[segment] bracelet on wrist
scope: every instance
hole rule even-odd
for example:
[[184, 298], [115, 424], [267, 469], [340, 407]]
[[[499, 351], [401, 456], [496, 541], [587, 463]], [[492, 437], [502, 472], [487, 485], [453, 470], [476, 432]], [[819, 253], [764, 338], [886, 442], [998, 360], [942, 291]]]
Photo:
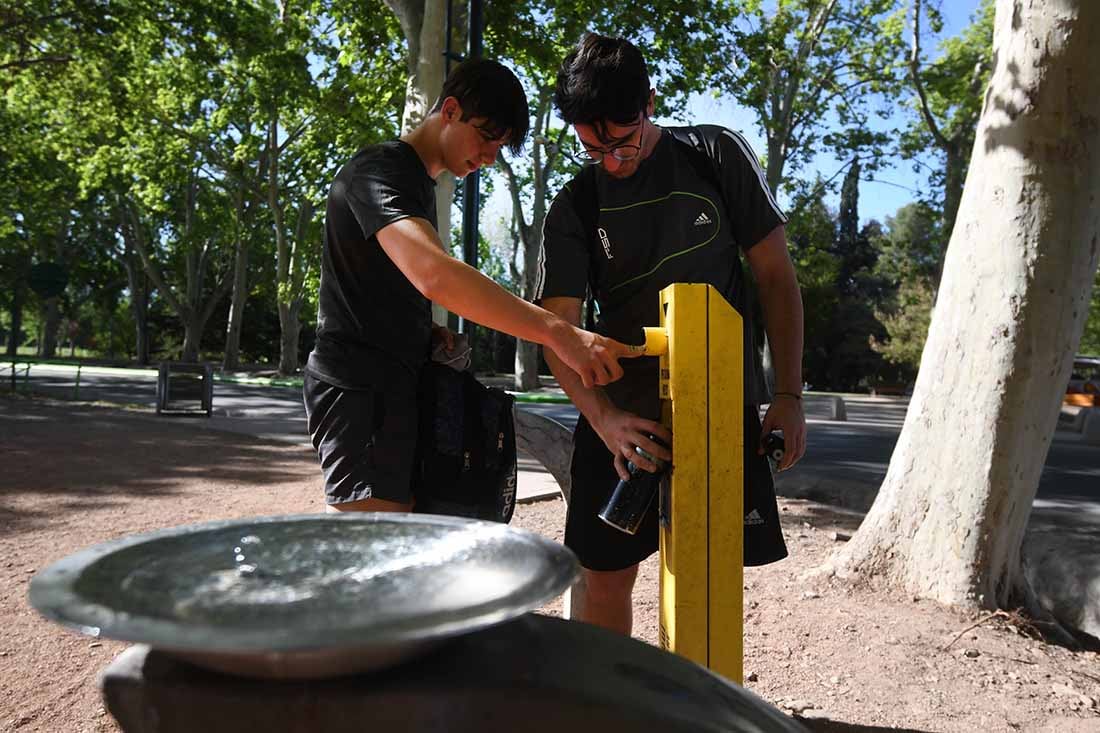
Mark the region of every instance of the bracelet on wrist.
[[792, 398], [798, 401], [802, 401], [802, 395], [790, 392], [775, 392], [772, 396], [777, 397], [784, 396]]

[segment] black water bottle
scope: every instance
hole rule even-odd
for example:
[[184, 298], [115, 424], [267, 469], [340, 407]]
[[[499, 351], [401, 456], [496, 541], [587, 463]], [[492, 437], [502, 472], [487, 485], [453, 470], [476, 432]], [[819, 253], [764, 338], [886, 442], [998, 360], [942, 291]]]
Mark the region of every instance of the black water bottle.
[[776, 465], [781, 463], [785, 454], [785, 442], [782, 436], [774, 432], [770, 432], [765, 437], [763, 441], [763, 447], [766, 456]]
[[[635, 465], [631, 460], [626, 463], [630, 476], [629, 480], [619, 480], [610, 498], [598, 515], [601, 520], [621, 531], [632, 535], [636, 533], [659, 487], [661, 480], [667, 469], [668, 463], [636, 446], [634, 451], [657, 465], [657, 470], [652, 473]], [[654, 436], [649, 434], [650, 439], [662, 446], [666, 445]]]

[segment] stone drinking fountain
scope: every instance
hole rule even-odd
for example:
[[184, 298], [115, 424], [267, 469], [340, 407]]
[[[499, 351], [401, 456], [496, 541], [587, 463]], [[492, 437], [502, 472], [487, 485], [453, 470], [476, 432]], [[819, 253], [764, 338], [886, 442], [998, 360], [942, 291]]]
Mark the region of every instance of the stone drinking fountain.
[[100, 678], [106, 705], [125, 733], [175, 733], [435, 731], [494, 733], [508, 731], [741, 731], [786, 733], [805, 729], [767, 703], [698, 665], [644, 643], [591, 626], [529, 613], [564, 592], [578, 577], [577, 561], [563, 545], [504, 525], [428, 515], [352, 514], [285, 516], [214, 522], [137, 535], [92, 547], [45, 568], [31, 580], [30, 602], [43, 616], [85, 634], [136, 642], [109, 665]]

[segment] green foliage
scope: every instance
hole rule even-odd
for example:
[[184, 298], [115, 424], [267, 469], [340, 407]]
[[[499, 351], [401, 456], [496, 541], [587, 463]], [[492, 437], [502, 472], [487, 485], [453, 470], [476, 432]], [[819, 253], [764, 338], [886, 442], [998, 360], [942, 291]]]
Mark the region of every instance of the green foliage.
[[937, 269], [947, 243], [941, 226], [938, 212], [927, 203], [918, 202], [901, 206], [893, 217], [886, 218], [886, 231], [878, 243], [881, 253], [876, 268], [878, 274], [897, 286], [908, 280], [918, 279], [931, 288], [937, 276]]
[[[867, 167], [883, 160], [888, 137], [873, 131], [868, 123], [872, 115], [886, 116], [890, 113], [889, 98], [897, 87], [903, 58], [899, 37], [879, 32], [879, 24], [890, 21], [897, 0], [781, 0], [765, 3], [755, 0], [739, 0], [733, 4], [735, 20], [726, 27], [727, 51], [715, 57], [720, 85], [740, 103], [754, 111], [767, 140], [767, 183], [776, 191], [786, 171], [797, 172], [825, 148], [846, 159], [855, 151], [865, 151]], [[882, 105], [871, 105], [876, 98]]]
[[862, 391], [878, 382], [893, 379], [892, 369], [886, 368], [881, 355], [871, 347], [873, 340], [885, 338], [886, 332], [876, 312], [876, 306], [886, 295], [889, 285], [875, 270], [879, 252], [877, 244], [881, 236], [877, 221], [858, 229], [858, 178], [860, 166], [852, 165], [841, 196], [841, 210], [837, 215], [830, 211], [824, 201], [826, 187], [818, 180], [815, 184], [803, 186], [792, 198], [792, 211], [786, 230], [803, 300], [804, 316], [804, 377], [814, 388], [844, 391]]
[[806, 380], [816, 387], [824, 387], [830, 354], [828, 336], [839, 302], [838, 292], [835, 286], [840, 270], [840, 259], [832, 252], [835, 228], [835, 218], [824, 202], [824, 187], [816, 184], [807, 191], [796, 192], [792, 200], [791, 214], [786, 229], [787, 236], [803, 300], [804, 316], [804, 350], [803, 363]]
[[885, 328], [889, 338], [874, 340], [874, 349], [888, 361], [898, 367], [906, 382], [915, 379], [930, 324], [934, 301], [934, 294], [928, 282], [918, 279], [902, 281], [891, 303], [876, 313]]
[[893, 217], [887, 217], [886, 230], [876, 241], [881, 254], [876, 267], [876, 274], [892, 286], [894, 294], [879, 303], [876, 312], [886, 330], [886, 337], [874, 339], [874, 349], [901, 371], [907, 382], [915, 378], [929, 327], [939, 266], [945, 245], [938, 213], [926, 203], [913, 203], [901, 207]]
[[[983, 93], [992, 73], [992, 52], [993, 26], [995, 6], [993, 0], [982, 0], [969, 25], [957, 36], [943, 40], [939, 45], [940, 56], [921, 67], [920, 79], [926, 93], [930, 110], [939, 123], [942, 133], [949, 138], [962, 135], [971, 145], [983, 102]], [[913, 154], [924, 152], [933, 142], [930, 132], [917, 113], [912, 122], [902, 152]], [[926, 4], [925, 8], [930, 18], [938, 18], [936, 9]], [[914, 98], [909, 105], [915, 109], [920, 100]], [[932, 24], [931, 30], [938, 32], [938, 25]], [[899, 28], [899, 35], [907, 31], [903, 28]], [[964, 146], [969, 152], [969, 145]]]
[[[265, 0], [200, 1], [180, 4], [161, 0], [71, 1], [19, 0], [0, 28], [0, 73], [5, 95], [0, 115], [0, 172], [12, 185], [0, 190], [0, 251], [5, 279], [25, 269], [66, 220], [73, 222], [63, 247], [82, 263], [76, 289], [63, 298], [64, 308], [87, 309], [85, 292], [122, 294], [123, 234], [129, 245], [143, 239], [148, 250], [147, 270], [157, 283], [150, 306], [164, 328], [223, 313], [235, 246], [240, 241], [252, 250], [250, 275], [269, 300], [256, 304], [274, 316], [276, 296], [295, 300], [309, 316], [321, 240], [320, 222], [327, 186], [337, 167], [360, 147], [396, 133], [396, 103], [404, 87], [403, 48], [396, 22], [380, 0], [354, 3], [332, 0], [285, 6]], [[275, 227], [288, 244], [276, 257]], [[216, 350], [224, 325], [209, 328]], [[94, 233], [83, 222], [100, 222]], [[174, 311], [177, 322], [161, 317]]]
[[1089, 311], [1080, 343], [1078, 353], [1093, 355], [1100, 355], [1100, 272], [1098, 272], [1092, 288]]
[[[915, 169], [920, 170], [924, 164], [922, 159], [931, 149], [939, 160], [929, 173], [931, 193], [928, 203], [942, 213], [944, 231], [952, 230], [968, 167], [986, 88], [992, 73], [994, 0], [983, 0], [970, 23], [958, 36], [943, 40], [939, 46], [940, 55], [929, 63], [917, 58], [917, 67], [910, 69], [910, 124], [901, 134], [899, 151], [902, 157], [913, 160]], [[938, 33], [942, 28], [942, 20], [933, 4], [925, 4], [924, 9], [932, 31]], [[900, 40], [910, 29], [899, 26], [888, 30]], [[926, 104], [922, 105], [921, 91]]]

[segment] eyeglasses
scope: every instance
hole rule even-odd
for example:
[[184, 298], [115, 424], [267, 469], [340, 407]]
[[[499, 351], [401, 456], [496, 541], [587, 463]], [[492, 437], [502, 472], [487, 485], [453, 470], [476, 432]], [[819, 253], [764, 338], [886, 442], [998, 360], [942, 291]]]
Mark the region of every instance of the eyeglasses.
[[[633, 144], [623, 144], [615, 146], [609, 150], [589, 149], [575, 137], [572, 142], [572, 150], [570, 154], [574, 161], [583, 165], [600, 164], [608, 154], [619, 162], [625, 162], [637, 158], [641, 151], [641, 145]], [[645, 116], [638, 123], [639, 128], [644, 131]]]
[[600, 164], [608, 154], [620, 163], [637, 158], [641, 151], [641, 146], [637, 145], [627, 144], [617, 146], [608, 151], [596, 150], [589, 150], [574, 140], [571, 156], [576, 162], [583, 165]]

